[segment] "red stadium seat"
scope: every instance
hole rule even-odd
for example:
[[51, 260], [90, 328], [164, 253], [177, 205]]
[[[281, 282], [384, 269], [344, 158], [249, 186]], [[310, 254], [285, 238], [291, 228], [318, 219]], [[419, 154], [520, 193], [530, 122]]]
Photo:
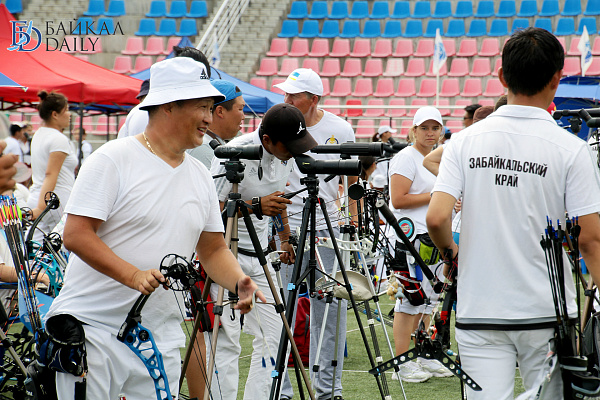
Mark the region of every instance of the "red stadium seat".
[[149, 37], [147, 40], [146, 47], [142, 54], [147, 55], [155, 55], [155, 56], [159, 55], [164, 54], [165, 51], [163, 37]]
[[[367, 104], [369, 106], [378, 106], [378, 108], [367, 108], [364, 114], [366, 118], [367, 117], [381, 117], [385, 114], [383, 106], [385, 102], [381, 99], [370, 99]], [[393, 91], [392, 89], [392, 93], [393, 95]]]
[[581, 54], [580, 49], [579, 51], [578, 46], [580, 39], [579, 37], [573, 37], [571, 40], [569, 50], [568, 48], [567, 55], [570, 56], [580, 56]]
[[288, 42], [286, 38], [276, 38], [272, 39], [269, 51], [265, 54], [270, 57], [277, 57], [284, 56], [288, 54]]
[[442, 81], [441, 89], [440, 92], [440, 96], [443, 97], [454, 97], [458, 96], [460, 92], [459, 87], [459, 80], [455, 78], [447, 78]]
[[[344, 77], [356, 77], [362, 74], [362, 63], [360, 59], [354, 58], [347, 58], [344, 64], [344, 68], [340, 75]], [[338, 66], [339, 68], [339, 63]], [[339, 75], [339, 70], [338, 73]]]
[[272, 92], [284, 95], [285, 93], [280, 89], [274, 86], [285, 81], [287, 79], [281, 78], [273, 78], [271, 81], [271, 86], [270, 91], [272, 91]]
[[263, 58], [261, 61], [260, 66], [258, 71], [256, 71], [256, 75], [263, 76], [269, 76], [276, 75], [278, 70], [277, 59], [275, 58]]
[[320, 71], [319, 60], [316, 58], [305, 58], [302, 64], [302, 68], [312, 69], [315, 72], [320, 75]]
[[152, 57], [148, 56], [137, 56], [136, 58], [134, 67], [132, 71], [133, 73], [137, 73], [145, 70], [150, 68], [153, 63], [153, 61]]
[[308, 55], [311, 57], [325, 57], [329, 55], [329, 43], [328, 39], [316, 38], [312, 41], [312, 46], [310, 51]]
[[409, 130], [412, 128], [413, 124], [412, 125], [413, 121], [411, 120], [403, 120], [401, 126], [400, 133], [400, 137], [403, 138], [408, 138], [409, 134]]
[[384, 71], [383, 76], [390, 77], [396, 77], [400, 76], [404, 74], [404, 61], [400, 58], [389, 58], [387, 61], [385, 73]]
[[495, 99], [487, 98], [489, 99], [484, 99], [480, 98], [478, 101], [479, 104], [483, 106], [489, 106], [494, 107], [495, 105]]
[[327, 96], [330, 95], [330, 90], [329, 79], [327, 78], [321, 78], [323, 86], [323, 96]]
[[596, 37], [594, 40], [592, 48], [592, 55], [600, 55], [600, 36], [596, 36]]
[[564, 64], [563, 72], [563, 76], [570, 76], [577, 75], [581, 74], [581, 65], [580, 58], [578, 57], [565, 57]]
[[453, 77], [462, 77], [468, 75], [469, 71], [469, 63], [467, 58], [459, 58], [457, 57], [452, 60], [452, 62], [448, 76]]
[[364, 69], [363, 76], [366, 77], [379, 77], [383, 75], [383, 64], [382, 59], [377, 58], [373, 58], [371, 59], [367, 59], [365, 66], [365, 71]]
[[497, 98], [505, 94], [505, 90], [499, 80], [494, 78], [491, 78], [487, 81], [485, 89], [483, 92], [483, 96]]
[[494, 64], [494, 68], [492, 71], [492, 76], [498, 76], [498, 71], [501, 66], [501, 61], [502, 61], [500, 57], [498, 57], [495, 62]]
[[286, 76], [290, 75], [293, 71], [299, 68], [299, 62], [297, 58], [284, 58], [281, 65], [281, 69], [278, 71], [278, 75], [281, 76]]
[[340, 100], [338, 99], [329, 98], [324, 100], [323, 106], [322, 108], [338, 116], [340, 116], [344, 115], [340, 108], [339, 109], [340, 104]]
[[420, 85], [418, 93], [417, 91], [417, 96], [420, 97], [435, 97], [436, 93], [436, 79], [422, 79]]
[[[361, 108], [348, 108], [346, 111], [347, 116], [350, 117], [359, 117], [363, 115], [363, 109]], [[362, 101], [358, 99], [349, 99], [345, 102], [347, 106], [362, 106]]]
[[448, 108], [444, 108], [445, 106], [449, 106], [449, 99], [446, 98], [442, 99], [440, 98], [438, 103], [435, 105], [438, 109], [443, 117], [451, 116], [450, 115], [450, 109]]
[[326, 77], [335, 77], [340, 75], [340, 60], [337, 58], [326, 58], [323, 62], [323, 67], [321, 71], [321, 76]]
[[308, 55], [309, 51], [309, 44], [308, 39], [302, 38], [294, 38], [292, 42], [290, 50], [287, 56], [294, 57], [304, 57]]
[[380, 78], [377, 82], [376, 90], [373, 95], [376, 97], [389, 97], [393, 96], [394, 92], [394, 83], [392, 78]]
[[463, 124], [461, 120], [449, 120], [447, 121], [446, 122], [446, 127], [449, 128], [452, 133], [456, 133], [463, 129]]
[[181, 37], [170, 37], [167, 42], [167, 46], [165, 48], [165, 52], [162, 54], [167, 55], [168, 55], [173, 51], [173, 47], [178, 45], [180, 43], [181, 39]]
[[[420, 107], [428, 105], [428, 100], [424, 99], [412, 99], [411, 106], [415, 107], [408, 110], [407, 116], [412, 118]], [[411, 124], [412, 126], [412, 122], [411, 120]]]
[[133, 36], [135, 37], [128, 37], [126, 42], [126, 46], [124, 50], [121, 51], [122, 54], [127, 55], [138, 55], [142, 53], [144, 46], [142, 37], [137, 37]]
[[455, 106], [457, 106], [461, 108], [456, 108], [452, 110], [451, 116], [454, 117], [458, 117], [462, 118], [463, 117], [465, 113], [464, 108], [469, 105], [472, 104], [472, 100], [463, 99], [459, 99], [455, 101]]
[[409, 57], [413, 55], [413, 41], [410, 39], [398, 39], [396, 43], [396, 46], [393, 55], [395, 57]]
[[[404, 117], [406, 114], [406, 109], [402, 108], [388, 108], [388, 110], [386, 114], [386, 116], [393, 118], [397, 118]], [[395, 98], [390, 100], [389, 105], [390, 106], [405, 106], [405, 99], [397, 99]]]
[[452, 57], [456, 55], [456, 43], [454, 39], [443, 39], [443, 42], [447, 57]]
[[425, 75], [425, 66], [424, 59], [420, 58], [413, 58], [408, 61], [408, 62], [406, 70], [404, 75], [408, 77], [419, 77]]
[[592, 64], [591, 64], [586, 72], [586, 76], [596, 76], [600, 75], [600, 58], [596, 58], [598, 57], [592, 59]]
[[[426, 74], [426, 76], [430, 77], [434, 77], [437, 75], [433, 70], [434, 63], [432, 58], [429, 64], [429, 68]], [[443, 63], [439, 71], [439, 76], [443, 76], [447, 75], [447, 62]]]
[[350, 43], [349, 39], [336, 38], [333, 43], [331, 51], [329, 55], [332, 57], [346, 57], [350, 55]]
[[130, 73], [132, 69], [132, 61], [130, 56], [118, 56], [116, 57], [115, 58], [114, 65], [112, 71], [122, 74]]
[[482, 86], [481, 79], [477, 78], [467, 78], [464, 83], [463, 91], [460, 93], [461, 97], [477, 97], [482, 95]]
[[355, 90], [351, 93], [353, 97], [367, 97], [373, 95], [373, 89], [372, 80], [369, 78], [360, 78], [356, 80]]
[[372, 55], [372, 57], [376, 57], [385, 58], [390, 57], [392, 54], [392, 41], [389, 39], [377, 39]]
[[490, 59], [486, 57], [487, 58], [475, 58], [473, 61], [473, 67], [470, 75], [474, 77], [482, 77], [491, 75]]
[[258, 77], [254, 77], [250, 79], [250, 84], [260, 88], [263, 89], [267, 90], [267, 85], [266, 78]]
[[433, 56], [434, 52], [434, 40], [432, 39], [420, 39], [417, 44], [417, 48], [414, 54], [415, 57], [429, 57]]
[[102, 51], [102, 41], [101, 37], [86, 37], [84, 43], [82, 52], [86, 54], [92, 54], [101, 53]]
[[372, 56], [371, 55], [371, 48], [370, 39], [355, 39], [353, 49], [350, 55], [352, 57], [359, 57], [359, 58]]
[[499, 43], [498, 38], [484, 38], [481, 46], [481, 50], [479, 52], [479, 56], [484, 57], [492, 57], [496, 56], [500, 54]]
[[358, 121], [358, 122], [355, 134], [356, 138], [369, 139], [373, 137], [375, 133], [375, 128], [374, 121], [370, 119], [362, 119]]
[[401, 78], [398, 84], [398, 88], [394, 95], [398, 97], [411, 97], [416, 95], [416, 91], [415, 80], [412, 78]]
[[331, 96], [336, 97], [345, 97], [350, 95], [352, 90], [351, 89], [351, 80], [348, 78], [336, 78], [334, 82], [333, 89], [330, 94]]
[[456, 56], [461, 57], [471, 57], [476, 55], [477, 53], [477, 40], [475, 39], [462, 39], [457, 53]]

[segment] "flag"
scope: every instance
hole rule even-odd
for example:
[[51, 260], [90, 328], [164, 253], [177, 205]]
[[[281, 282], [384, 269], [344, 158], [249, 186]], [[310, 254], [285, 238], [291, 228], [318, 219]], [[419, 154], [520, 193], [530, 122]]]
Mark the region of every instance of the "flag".
[[220, 55], [219, 47], [218, 43], [218, 39], [215, 34], [215, 38], [213, 48], [213, 53], [210, 61], [210, 65], [215, 68], [218, 68], [221, 60]]
[[582, 76], [585, 76], [585, 73], [591, 64], [592, 62], [592, 58], [591, 47], [587, 28], [584, 24], [582, 34], [578, 45], [578, 49], [581, 53], [581, 66]]
[[435, 44], [433, 59], [433, 72], [437, 74], [447, 60], [447, 56], [443, 42], [441, 37], [439, 27], [436, 31]]

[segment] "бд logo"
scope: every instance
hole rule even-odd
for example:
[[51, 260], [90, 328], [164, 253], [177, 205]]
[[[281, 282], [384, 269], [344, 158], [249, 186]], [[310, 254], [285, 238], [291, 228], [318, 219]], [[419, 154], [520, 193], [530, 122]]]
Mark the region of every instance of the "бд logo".
[[[11, 46], [7, 48], [10, 51], [14, 51], [14, 50], [27, 52], [36, 50], [41, 44], [42, 40], [42, 36], [40, 30], [33, 26], [33, 21], [10, 21], [12, 25], [12, 41]], [[32, 31], [37, 35], [37, 44], [32, 48], [24, 48], [32, 41]]]

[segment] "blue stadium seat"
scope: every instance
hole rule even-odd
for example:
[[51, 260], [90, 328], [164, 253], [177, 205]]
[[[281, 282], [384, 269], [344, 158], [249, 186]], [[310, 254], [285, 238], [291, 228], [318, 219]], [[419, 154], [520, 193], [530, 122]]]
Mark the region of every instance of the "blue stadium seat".
[[105, 15], [111, 17], [122, 16], [126, 15], [125, 1], [123, 0], [111, 0], [109, 3], [108, 9]]
[[150, 36], [155, 35], [156, 31], [156, 27], [155, 20], [153, 19], [141, 19], [139, 25], [138, 31], [134, 33], [137, 36]]
[[588, 16], [595, 16], [600, 15], [600, 0], [588, 0], [586, 7], [586, 8], [583, 15]]
[[517, 30], [522, 29], [529, 27], [529, 20], [526, 18], [515, 18], [513, 21], [512, 25], [511, 34], [515, 33]]
[[146, 17], [154, 18], [158, 18], [163, 17], [167, 14], [166, 1], [164, 0], [153, 0], [150, 5], [150, 11], [144, 15], [146, 15]]
[[489, 29], [488, 35], [493, 37], [504, 36], [508, 36], [509, 32], [508, 31], [508, 24], [506, 19], [494, 19], [491, 24], [490, 31]]
[[363, 31], [360, 35], [360, 37], [367, 38], [372, 38], [379, 37], [381, 36], [381, 32], [380, 23], [378, 20], [367, 20], [364, 26]]
[[284, 37], [288, 38], [293, 37], [297, 37], [299, 34], [298, 20], [285, 20], [282, 25], [282, 27], [281, 31], [278, 35], [278, 37]]
[[499, 5], [498, 10], [496, 13], [496, 17], [503, 18], [507, 18], [514, 17], [516, 14], [516, 5], [515, 0], [501, 0]]
[[459, 0], [456, 6], [455, 12], [453, 15], [454, 18], [465, 18], [472, 17], [473, 15], [473, 4], [471, 0]]
[[554, 33], [555, 35], [560, 36], [572, 35], [575, 34], [575, 25], [574, 18], [564, 17], [566, 18], [559, 18], [556, 29]]
[[308, 18], [313, 19], [324, 19], [327, 17], [328, 13], [328, 6], [326, 1], [313, 1], [310, 14], [309, 13]]
[[394, 38], [402, 36], [402, 32], [401, 23], [400, 21], [390, 20], [388, 20], [385, 25], [383, 33], [382, 32], [382, 37], [387, 38]]
[[96, 34], [101, 35], [112, 35], [115, 31], [115, 25], [113, 19], [109, 17], [100, 17], [96, 22], [96, 28], [95, 30]]
[[544, 29], [550, 32], [553, 32], [552, 23], [552, 22], [551, 18], [536, 18], [535, 20], [534, 27]]
[[191, 18], [206, 18], [208, 15], [207, 4], [205, 0], [195, 0], [191, 3], [189, 12], [186, 15], [186, 17]]
[[369, 14], [368, 2], [360, 0], [361, 1], [354, 1], [352, 7], [351, 12], [348, 18], [357, 19], [367, 18]]
[[597, 32], [596, 18], [592, 17], [584, 17], [580, 19], [578, 29], [576, 33], [580, 36], [583, 32], [583, 26], [586, 26], [589, 35], [596, 34]]
[[452, 14], [452, 9], [451, 2], [448, 0], [442, 0], [435, 3], [435, 7], [434, 11], [432, 15], [433, 18], [447, 18], [451, 16]]
[[517, 17], [532, 17], [536, 16], [538, 12], [537, 5], [537, 1], [535, 0], [522, 0], [521, 3], [519, 11], [517, 14]]
[[393, 12], [392, 13], [391, 18], [400, 19], [408, 18], [410, 15], [410, 3], [407, 1], [402, 0], [400, 1], [396, 1], [394, 4]]
[[7, 8], [8, 11], [12, 14], [16, 14], [21, 13], [23, 12], [23, 8], [22, 1], [20, 0], [6, 0], [5, 4]]
[[187, 8], [186, 1], [184, 0], [175, 0], [171, 2], [170, 10], [169, 11], [166, 15], [166, 17], [173, 18], [180, 18], [185, 16], [187, 12]]
[[182, 19], [180, 25], [179, 31], [177, 31], [176, 36], [186, 37], [190, 37], [198, 35], [196, 21], [195, 19]]
[[443, 21], [441, 20], [434, 19], [430, 19], [427, 24], [426, 29], [423, 35], [424, 37], [428, 37], [433, 38], [436, 36], [436, 30], [438, 29], [440, 30], [440, 34], [443, 35], [444, 33]]
[[288, 19], [302, 19], [307, 18], [308, 14], [308, 9], [307, 2], [305, 1], [294, 1], [292, 3], [290, 12], [287, 16]]
[[348, 17], [348, 2], [346, 1], [334, 1], [332, 4], [331, 12], [328, 17], [331, 19], [344, 19]]
[[406, 23], [404, 35], [402, 36], [409, 38], [421, 37], [423, 34], [422, 21], [420, 20], [408, 20]]
[[539, 14], [539, 16], [546, 17], [550, 17], [555, 16], [559, 14], [559, 1], [557, 0], [544, 0], [542, 4], [542, 8]]
[[429, 18], [431, 15], [431, 6], [429, 1], [417, 1], [416, 3], [415, 1], [414, 9], [412, 14], [411, 17], [416, 19]]
[[461, 37], [466, 35], [465, 28], [465, 24], [463, 19], [451, 19], [448, 24], [448, 26], [447, 30], [445, 34], [446, 37]]
[[486, 20], [484, 19], [473, 19], [470, 23], [466, 36], [471, 37], [479, 37], [487, 35], [487, 31]]
[[477, 10], [474, 16], [476, 18], [487, 18], [491, 17], [495, 15], [494, 8], [494, 2], [491, 0], [481, 0], [478, 4]]
[[318, 37], [325, 38], [334, 38], [340, 36], [339, 26], [339, 22], [336, 20], [325, 20], [322, 27], [321, 32]]
[[302, 30], [298, 36], [302, 38], [314, 38], [319, 36], [319, 22], [316, 20], [305, 20], [303, 23]]
[[[104, 14], [104, 0], [90, 0], [88, 4], [88, 9], [82, 14], [85, 16], [99, 16]], [[8, 5], [8, 0], [7, 3]]]
[[156, 33], [156, 35], [161, 36], [175, 36], [177, 31], [176, 28], [176, 23], [175, 19], [165, 19], [167, 18], [160, 20], [159, 27]]
[[373, 8], [369, 18], [374, 19], [381, 19], [388, 18], [389, 16], [389, 2], [387, 1], [375, 1], [373, 4]]
[[91, 31], [95, 32], [94, 22], [92, 18], [90, 17], [80, 17], [76, 22], [72, 33], [75, 34], [85, 35], [89, 33]]
[[343, 25], [342, 32], [340, 36], [343, 38], [354, 38], [359, 36], [360, 34], [360, 25], [359, 21], [351, 20], [346, 20]]
[[563, 10], [561, 13], [562, 16], [577, 16], [582, 14], [581, 4], [581, 0], [566, 0], [564, 3]]

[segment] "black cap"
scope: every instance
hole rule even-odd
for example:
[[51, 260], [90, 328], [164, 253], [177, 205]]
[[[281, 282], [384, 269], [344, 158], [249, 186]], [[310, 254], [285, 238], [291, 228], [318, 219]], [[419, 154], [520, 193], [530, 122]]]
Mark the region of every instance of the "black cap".
[[317, 143], [307, 130], [305, 120], [301, 111], [294, 106], [286, 103], [281, 103], [270, 108], [265, 115], [260, 126], [260, 131], [261, 135], [266, 134], [272, 139], [284, 143], [289, 152], [293, 154], [302, 154], [315, 147]]
[[142, 82], [141, 87], [139, 93], [136, 97], [138, 99], [143, 96], [145, 96], [148, 94], [150, 86], [150, 81], [151, 80], [147, 79]]

